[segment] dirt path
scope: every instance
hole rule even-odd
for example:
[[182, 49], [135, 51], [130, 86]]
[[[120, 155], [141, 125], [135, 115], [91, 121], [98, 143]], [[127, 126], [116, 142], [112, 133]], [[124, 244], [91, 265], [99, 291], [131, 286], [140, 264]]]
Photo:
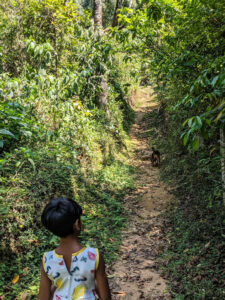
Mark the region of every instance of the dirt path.
[[154, 102], [152, 92], [149, 88], [145, 88], [138, 91], [133, 100], [136, 107], [136, 119], [130, 133], [131, 139], [134, 146], [134, 150], [135, 154], [132, 163], [138, 170], [136, 181], [136, 190], [125, 198], [125, 205], [131, 212], [131, 218], [128, 230], [123, 233], [123, 242], [120, 249], [119, 258], [113, 268], [114, 279], [111, 283], [112, 297], [113, 300], [133, 300], [144, 299], [148, 300], [165, 299], [170, 299], [167, 289], [166, 281], [161, 276], [158, 271], [158, 265], [157, 258], [160, 251], [165, 246], [165, 238], [163, 232], [163, 223], [161, 214], [170, 196], [165, 187], [159, 180], [159, 172], [158, 168], [153, 168], [150, 161], [151, 149], [147, 140], [142, 136], [146, 129], [143, 117], [146, 112], [157, 108], [157, 103]]

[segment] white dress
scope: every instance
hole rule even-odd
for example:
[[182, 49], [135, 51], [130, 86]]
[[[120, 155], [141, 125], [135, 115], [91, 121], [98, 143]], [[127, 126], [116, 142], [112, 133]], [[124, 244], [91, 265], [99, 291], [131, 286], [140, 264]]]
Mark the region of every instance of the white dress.
[[62, 255], [58, 255], [55, 250], [48, 252], [44, 253], [43, 258], [43, 266], [46, 273], [49, 278], [52, 282], [57, 288], [54, 293], [53, 300], [92, 300], [96, 299], [95, 296], [95, 271], [97, 270], [99, 262], [99, 253], [98, 249], [85, 247], [79, 251], [72, 254], [70, 272], [68, 272], [65, 262]]

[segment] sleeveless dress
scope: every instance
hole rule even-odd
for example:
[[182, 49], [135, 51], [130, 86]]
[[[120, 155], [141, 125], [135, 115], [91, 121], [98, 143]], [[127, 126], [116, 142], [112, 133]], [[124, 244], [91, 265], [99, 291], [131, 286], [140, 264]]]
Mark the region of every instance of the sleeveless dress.
[[43, 258], [43, 265], [45, 273], [52, 282], [57, 288], [54, 293], [53, 300], [95, 300], [95, 271], [97, 270], [99, 262], [99, 253], [98, 249], [88, 247], [84, 247], [79, 251], [72, 254], [70, 272], [68, 272], [65, 262], [62, 255], [58, 255], [55, 250], [48, 252], [44, 253]]

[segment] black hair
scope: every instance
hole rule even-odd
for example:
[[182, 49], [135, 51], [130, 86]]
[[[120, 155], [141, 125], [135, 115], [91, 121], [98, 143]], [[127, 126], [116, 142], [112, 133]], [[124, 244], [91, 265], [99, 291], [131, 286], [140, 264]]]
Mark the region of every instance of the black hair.
[[50, 231], [54, 234], [60, 237], [65, 237], [74, 233], [73, 224], [74, 226], [75, 221], [81, 217], [82, 213], [82, 209], [79, 204], [78, 204], [74, 201], [70, 199], [64, 198], [55, 198], [48, 203], [44, 209], [41, 218], [42, 223], [46, 229]]

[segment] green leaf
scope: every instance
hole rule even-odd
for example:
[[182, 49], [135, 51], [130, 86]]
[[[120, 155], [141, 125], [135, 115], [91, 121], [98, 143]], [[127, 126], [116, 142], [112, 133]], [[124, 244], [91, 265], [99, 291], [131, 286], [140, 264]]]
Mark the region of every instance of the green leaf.
[[210, 154], [211, 156], [213, 152], [217, 150], [215, 147], [214, 148], [210, 150]]
[[198, 138], [196, 137], [192, 140], [191, 145], [194, 151], [195, 150], [196, 151], [198, 149], [199, 145]]
[[23, 131], [23, 135], [27, 137], [31, 137], [32, 136], [32, 132], [28, 131]]
[[9, 208], [5, 207], [0, 207], [0, 215], [4, 215], [9, 213]]
[[219, 76], [218, 76], [214, 77], [214, 78], [211, 83], [213, 87], [214, 87], [218, 80]]
[[198, 115], [196, 118], [198, 124], [201, 129], [202, 126], [202, 121], [200, 117]]
[[49, 242], [50, 243], [56, 243], [58, 240], [57, 236], [53, 235], [52, 236]]
[[33, 167], [33, 168], [35, 172], [36, 168], [34, 161], [30, 158], [28, 158], [28, 160], [31, 164]]
[[188, 118], [188, 126], [191, 127], [193, 119], [194, 118], [190, 118], [189, 120]]
[[21, 161], [19, 161], [16, 163], [16, 167], [19, 167], [21, 165]]
[[183, 124], [183, 126], [185, 126], [189, 120], [190, 119], [186, 119]]
[[185, 134], [183, 141], [184, 146], [186, 146], [189, 138], [189, 134], [191, 134], [189, 132]]
[[3, 141], [0, 140], [0, 148], [3, 148], [4, 144]]
[[191, 94], [192, 93], [195, 87], [193, 84], [190, 89]]
[[15, 138], [14, 134], [13, 134], [9, 131], [5, 129], [0, 129], [0, 134], [10, 136], [13, 138]]
[[206, 122], [206, 124], [210, 126], [211, 124], [211, 120], [207, 119], [205, 120]]

